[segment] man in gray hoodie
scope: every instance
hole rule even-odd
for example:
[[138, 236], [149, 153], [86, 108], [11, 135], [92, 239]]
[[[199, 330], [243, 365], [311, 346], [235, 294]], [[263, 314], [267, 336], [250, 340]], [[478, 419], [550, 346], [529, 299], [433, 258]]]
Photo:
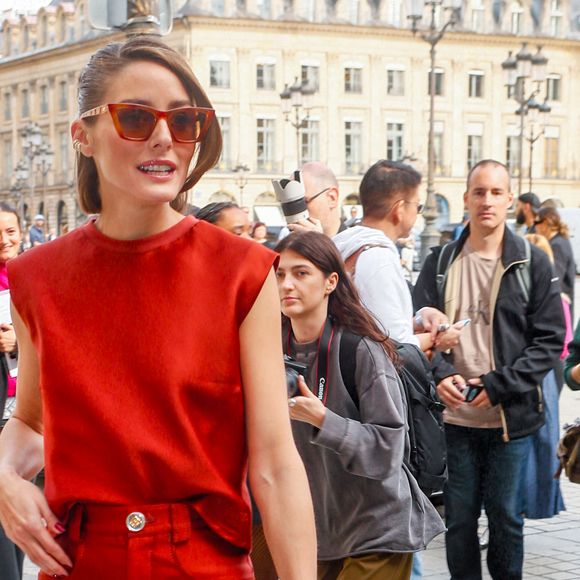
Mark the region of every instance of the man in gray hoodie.
[[459, 333], [454, 328], [446, 333], [437, 333], [437, 327], [447, 322], [447, 317], [438, 310], [431, 308], [423, 309], [414, 317], [411, 295], [401, 266], [399, 253], [395, 243], [397, 239], [408, 237], [423, 206], [419, 199], [420, 174], [410, 165], [381, 159], [366, 172], [361, 182], [359, 192], [364, 215], [361, 225], [350, 228], [336, 235], [333, 239], [345, 262], [359, 251], [353, 278], [363, 303], [389, 335], [397, 341], [416, 345], [426, 352], [435, 345], [443, 349], [457, 345]]

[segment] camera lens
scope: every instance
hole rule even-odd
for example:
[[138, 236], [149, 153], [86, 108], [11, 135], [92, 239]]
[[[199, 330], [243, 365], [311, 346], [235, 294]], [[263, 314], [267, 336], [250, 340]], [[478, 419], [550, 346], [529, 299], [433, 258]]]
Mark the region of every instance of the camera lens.
[[285, 370], [286, 374], [286, 379], [288, 398], [295, 396], [299, 394], [298, 381], [299, 373], [295, 370], [287, 366]]
[[287, 223], [294, 223], [298, 221], [308, 219], [309, 215], [305, 198], [305, 191], [300, 172], [295, 172], [295, 180], [283, 179], [279, 181], [273, 179], [272, 182], [276, 196], [281, 205], [282, 211], [285, 217]]

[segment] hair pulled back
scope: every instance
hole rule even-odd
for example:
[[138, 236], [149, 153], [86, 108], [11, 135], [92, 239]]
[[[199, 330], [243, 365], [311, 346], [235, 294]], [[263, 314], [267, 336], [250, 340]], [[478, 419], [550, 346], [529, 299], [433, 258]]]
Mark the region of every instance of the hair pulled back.
[[[358, 292], [346, 270], [341, 256], [333, 242], [324, 234], [310, 231], [293, 233], [281, 240], [274, 250], [280, 253], [286, 250], [291, 250], [307, 259], [327, 277], [335, 271], [338, 275], [338, 282], [336, 288], [329, 296], [328, 313], [332, 318], [336, 325], [357, 335], [367, 337], [383, 346], [386, 353], [395, 365], [399, 362], [395, 346], [385, 333], [380, 330], [375, 320], [362, 305]], [[286, 322], [289, 320], [283, 315]]]
[[[131, 63], [143, 61], [158, 64], [173, 72], [178, 78], [191, 99], [192, 105], [211, 108], [211, 103], [187, 62], [179, 53], [154, 36], [138, 35], [123, 43], [111, 43], [96, 52], [91, 58], [80, 74], [78, 88], [79, 115], [95, 107], [102, 105], [108, 87], [113, 78], [125, 67]], [[185, 181], [177, 197], [171, 202], [171, 206], [178, 211], [182, 211], [186, 204], [187, 192], [218, 160], [221, 153], [222, 139], [218, 122], [214, 119], [203, 141], [197, 144], [197, 153], [194, 166]], [[77, 153], [77, 183], [80, 207], [87, 213], [99, 213], [102, 209], [98, 174], [94, 160]], [[95, 122], [95, 117], [87, 117], [82, 121], [90, 125]]]
[[569, 239], [569, 228], [561, 219], [559, 212], [555, 207], [542, 207], [539, 211], [536, 217], [536, 222], [541, 223], [545, 223], [549, 231], [561, 235], [564, 239]]

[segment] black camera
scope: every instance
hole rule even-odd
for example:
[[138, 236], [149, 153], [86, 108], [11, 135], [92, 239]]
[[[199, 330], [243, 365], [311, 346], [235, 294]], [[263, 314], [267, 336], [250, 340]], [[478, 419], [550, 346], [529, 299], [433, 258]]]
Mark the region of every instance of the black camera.
[[304, 378], [308, 371], [308, 366], [298, 362], [288, 355], [284, 355], [284, 361], [286, 378], [288, 398], [295, 396], [299, 394], [298, 378], [301, 374]]

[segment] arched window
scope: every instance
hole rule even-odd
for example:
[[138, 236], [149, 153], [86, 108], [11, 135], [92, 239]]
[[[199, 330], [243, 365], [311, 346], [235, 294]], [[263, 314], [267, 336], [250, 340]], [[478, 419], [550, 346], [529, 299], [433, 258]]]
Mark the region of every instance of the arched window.
[[278, 203], [275, 196], [272, 192], [267, 191], [260, 194], [256, 197], [254, 201], [254, 205], [269, 205]]
[[223, 190], [219, 190], [211, 195], [209, 198], [208, 203], [221, 202], [236, 202], [236, 199], [234, 195], [228, 192]]

